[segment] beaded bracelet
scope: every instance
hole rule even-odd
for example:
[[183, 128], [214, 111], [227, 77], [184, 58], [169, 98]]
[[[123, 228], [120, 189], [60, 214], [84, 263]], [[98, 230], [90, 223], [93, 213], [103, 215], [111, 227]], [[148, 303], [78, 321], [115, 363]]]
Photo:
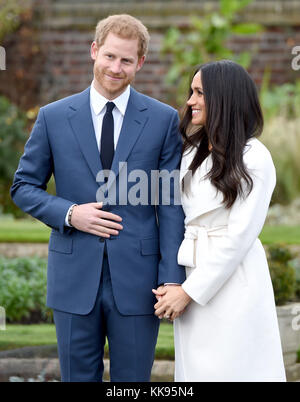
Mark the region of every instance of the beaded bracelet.
[[72, 226], [73, 226], [71, 223], [71, 219], [74, 207], [78, 205], [79, 204], [74, 204], [70, 207], [67, 220], [69, 225]]

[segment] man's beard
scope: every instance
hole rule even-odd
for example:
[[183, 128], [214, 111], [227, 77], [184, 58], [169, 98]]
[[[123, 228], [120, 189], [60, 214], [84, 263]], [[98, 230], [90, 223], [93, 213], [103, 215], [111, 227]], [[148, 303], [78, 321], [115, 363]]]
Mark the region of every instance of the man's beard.
[[[122, 76], [117, 76], [113, 74], [108, 71], [100, 70], [95, 67], [94, 70], [94, 75], [97, 82], [104, 90], [112, 96], [116, 94], [121, 94], [127, 87], [130, 84], [132, 80], [131, 78]], [[123, 79], [119, 82], [112, 82], [114, 81], [109, 82], [105, 75], [107, 73], [112, 77], [118, 78], [122, 78]]]

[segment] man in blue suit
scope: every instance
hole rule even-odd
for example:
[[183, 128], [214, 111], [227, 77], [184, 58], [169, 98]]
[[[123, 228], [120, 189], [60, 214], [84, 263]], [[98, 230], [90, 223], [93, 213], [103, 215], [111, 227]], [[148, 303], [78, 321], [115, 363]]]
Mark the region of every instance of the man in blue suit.
[[[125, 187], [120, 178], [139, 169], [149, 181], [141, 184], [148, 189], [152, 170], [171, 172], [179, 168], [181, 153], [181, 141], [178, 129], [178, 114], [173, 108], [135, 91], [130, 85], [145, 59], [149, 40], [148, 31], [141, 22], [128, 15], [115, 15], [98, 22], [95, 39], [91, 47], [91, 56], [94, 61], [94, 77], [91, 87], [80, 93], [42, 107], [19, 164], [11, 191], [14, 202], [23, 210], [52, 228], [49, 244], [47, 303], [54, 311], [61, 371], [63, 381], [101, 381], [103, 372], [103, 355], [106, 336], [109, 344], [111, 381], [149, 381], [160, 320], [154, 314], [155, 299], [151, 290], [159, 286], [183, 283], [185, 270], [177, 264], [177, 252], [183, 238], [184, 228], [182, 207], [174, 202], [174, 192], [172, 187], [169, 205], [161, 202], [153, 203], [149, 194], [146, 202], [140, 203], [124, 202], [124, 196], [134, 191], [134, 184], [129, 179]], [[56, 185], [56, 196], [46, 193], [47, 183], [53, 173]], [[110, 170], [108, 180], [99, 180], [99, 174]], [[126, 170], [120, 170], [120, 162], [126, 162]], [[99, 190], [106, 186], [103, 195]], [[99, 203], [99, 194], [104, 196]]]

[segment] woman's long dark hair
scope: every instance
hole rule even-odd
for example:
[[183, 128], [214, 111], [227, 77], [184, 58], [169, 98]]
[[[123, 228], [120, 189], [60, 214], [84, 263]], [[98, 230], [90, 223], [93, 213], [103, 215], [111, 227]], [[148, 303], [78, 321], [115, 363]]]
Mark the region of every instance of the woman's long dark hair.
[[[192, 112], [191, 107], [186, 106], [180, 125], [180, 130], [184, 138], [183, 153], [194, 146], [199, 147], [189, 168], [193, 174], [211, 152], [212, 159], [212, 167], [207, 176], [216, 188], [223, 193], [223, 201], [226, 208], [230, 208], [238, 196], [245, 196], [245, 187], [249, 195], [253, 186], [252, 180], [243, 162], [243, 154], [245, 145], [250, 138], [257, 137], [262, 133], [263, 125], [263, 116], [255, 84], [245, 69], [236, 63], [228, 60], [224, 60], [205, 64], [197, 68], [193, 77], [201, 70], [201, 75], [206, 113], [206, 124], [190, 135]], [[209, 143], [212, 147], [211, 151], [207, 148]], [[189, 97], [193, 94], [190, 87]]]

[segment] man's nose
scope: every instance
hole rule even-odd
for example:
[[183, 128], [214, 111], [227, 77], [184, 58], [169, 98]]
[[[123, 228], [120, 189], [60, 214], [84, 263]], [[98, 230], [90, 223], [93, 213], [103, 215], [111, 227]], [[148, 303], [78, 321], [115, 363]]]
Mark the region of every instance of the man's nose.
[[115, 61], [111, 64], [110, 68], [113, 73], [117, 74], [121, 72], [122, 71], [121, 66], [121, 61], [119, 60], [113, 60]]

